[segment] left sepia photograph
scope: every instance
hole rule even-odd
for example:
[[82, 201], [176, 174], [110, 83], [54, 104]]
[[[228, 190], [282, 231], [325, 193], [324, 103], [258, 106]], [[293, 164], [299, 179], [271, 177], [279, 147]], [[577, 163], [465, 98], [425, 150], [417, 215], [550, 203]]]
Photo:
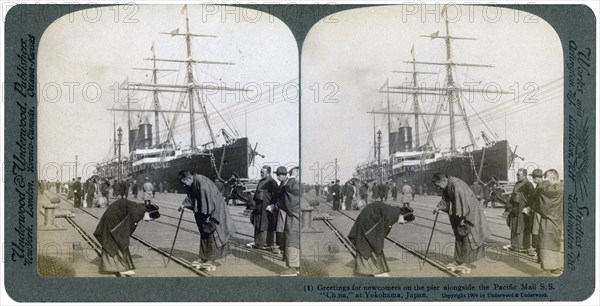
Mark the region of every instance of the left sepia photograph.
[[262, 11], [230, 6], [208, 5], [120, 5], [89, 8], [64, 15], [47, 28], [40, 40], [37, 58], [38, 76], [37, 150], [38, 162], [38, 273], [44, 277], [167, 277], [222, 276], [297, 276], [300, 268], [299, 217], [299, 68], [297, 43], [288, 27], [277, 18]]

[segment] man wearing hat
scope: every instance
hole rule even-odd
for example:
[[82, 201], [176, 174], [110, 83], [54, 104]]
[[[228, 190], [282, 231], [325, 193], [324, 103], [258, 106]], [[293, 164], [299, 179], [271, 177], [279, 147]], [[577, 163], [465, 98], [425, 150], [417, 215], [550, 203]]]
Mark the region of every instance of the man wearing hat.
[[412, 196], [412, 189], [407, 180], [405, 180], [403, 181], [402, 192], [402, 199], [403, 207], [410, 207], [410, 203]]
[[77, 177], [77, 180], [73, 183], [74, 201], [74, 207], [76, 208], [80, 208], [82, 205], [82, 195], [83, 197], [82, 190], [81, 177]]
[[[275, 242], [279, 247], [273, 249], [273, 253], [280, 254], [283, 250], [285, 253], [284, 246], [285, 224], [287, 216], [285, 212], [278, 207], [277, 202], [279, 199], [279, 193], [277, 192], [274, 196], [275, 200], [275, 204], [272, 204], [267, 207], [268, 211], [276, 215], [277, 219], [276, 231]], [[288, 173], [286, 167], [280, 166], [276, 169], [275, 174], [280, 182], [279, 189], [282, 188], [284, 181], [287, 180], [287, 175]]]
[[[536, 250], [538, 262], [540, 262], [539, 235], [539, 230], [541, 217], [540, 214], [532, 210], [525, 209], [524, 213], [527, 213], [532, 219], [532, 247]], [[536, 188], [540, 187], [544, 180], [543, 177], [543, 171], [540, 169], [534, 169], [531, 174], [533, 183], [535, 184]], [[529, 201], [531, 206], [534, 200], [535, 194], [535, 190]]]
[[335, 184], [331, 187], [333, 199], [333, 210], [339, 211], [341, 207], [340, 202], [342, 198], [341, 190], [341, 186], [339, 184], [340, 181], [339, 180], [335, 180]]
[[379, 186], [379, 195], [380, 199], [382, 202], [386, 202], [388, 197], [389, 188], [386, 181], [386, 183], [381, 183]]
[[523, 213], [524, 209], [529, 206], [529, 199], [534, 191], [533, 185], [527, 178], [527, 170], [522, 168], [517, 171], [517, 182], [515, 185], [506, 209], [508, 213], [507, 222], [511, 230], [511, 244], [503, 247], [506, 250], [512, 250], [520, 252], [526, 252], [532, 256], [536, 255], [534, 250], [531, 245], [532, 217]]
[[150, 205], [151, 203], [152, 196], [153, 190], [154, 189], [152, 183], [150, 182], [148, 177], [145, 177], [145, 182], [142, 187], [142, 197], [146, 205]]
[[346, 183], [345, 198], [345, 210], [352, 210], [356, 208], [354, 206], [353, 208], [353, 204], [354, 196], [356, 192], [356, 188], [354, 184], [354, 181], [351, 180]]
[[286, 262], [288, 269], [280, 274], [283, 276], [293, 276], [298, 275], [300, 264], [300, 185], [297, 178], [299, 170], [299, 167], [293, 167], [289, 172], [290, 176], [288, 179], [286, 168], [280, 165], [275, 172], [279, 181], [281, 182], [277, 195], [277, 206], [281, 212], [285, 213], [284, 229], [283, 234], [283, 258]]
[[133, 180], [133, 182], [131, 186], [132, 194], [134, 197], [135, 198], [137, 199], [138, 191], [139, 187], [136, 180]]

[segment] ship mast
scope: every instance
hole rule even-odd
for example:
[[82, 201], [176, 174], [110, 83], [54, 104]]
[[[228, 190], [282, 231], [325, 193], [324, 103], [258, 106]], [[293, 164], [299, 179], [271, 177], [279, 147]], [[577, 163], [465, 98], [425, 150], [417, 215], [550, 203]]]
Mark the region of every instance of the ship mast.
[[[163, 116], [163, 120], [168, 127], [168, 121], [165, 117], [164, 113], [161, 108], [158, 96], [159, 92], [163, 91], [156, 87], [149, 90], [153, 91], [154, 120], [155, 119], [154, 127], [155, 125], [155, 142], [154, 146], [158, 146], [160, 143], [160, 138], [159, 134], [160, 130], [159, 125], [159, 113]], [[152, 84], [157, 86], [158, 82], [158, 72], [164, 71], [175, 72], [178, 70], [172, 69], [167, 69], [157, 68], [157, 61], [155, 51], [155, 45], [156, 44], [152, 43], [151, 52], [152, 50], [152, 57], [146, 60], [152, 60], [152, 68], [132, 68], [135, 70], [139, 70], [152, 71]], [[166, 141], [171, 140], [174, 145], [174, 140], [172, 139], [172, 135], [167, 135]], [[128, 104], [128, 112], [130, 112], [129, 102]], [[128, 127], [130, 131], [129, 122]], [[137, 90], [143, 90], [142, 88]]]
[[[489, 65], [462, 63], [457, 63], [452, 60], [451, 40], [477, 40], [474, 38], [451, 36], [450, 32], [448, 19], [446, 13], [446, 5], [441, 12], [445, 22], [446, 35], [439, 35], [439, 31], [428, 35], [419, 35], [432, 39], [445, 39], [446, 62], [434, 62], [416, 61], [413, 56], [413, 61], [403, 61], [406, 63], [412, 63], [414, 71], [416, 64], [429, 65], [441, 65], [446, 67], [446, 84], [444, 88], [421, 86], [420, 88], [414, 81], [412, 86], [388, 86], [393, 90], [388, 90], [389, 93], [410, 94], [414, 96], [418, 94], [438, 95], [445, 96], [448, 103], [448, 114], [442, 113], [444, 103], [440, 103], [434, 113], [421, 113], [416, 108], [414, 112], [407, 112], [395, 113], [404, 115], [413, 114], [416, 116], [434, 115], [433, 121], [428, 133], [426, 144], [429, 145], [433, 143], [433, 136], [439, 120], [440, 116], [449, 116], [450, 126], [450, 147], [452, 155], [456, 152], [455, 117], [463, 117], [473, 148], [477, 148], [473, 134], [470, 127], [467, 115], [461, 100], [460, 96], [464, 90], [454, 81], [453, 73], [454, 67], [458, 66], [469, 67], [485, 67], [490, 68], [495, 66]], [[470, 88], [470, 92], [505, 94], [509, 94], [511, 92], [482, 89], [476, 89]], [[458, 113], [453, 109], [457, 105]]]
[[[184, 36], [186, 41], [186, 51], [187, 59], [183, 60], [165, 59], [156, 58], [153, 50], [153, 57], [144, 59], [153, 61], [153, 81], [151, 84], [139, 83], [127, 83], [127, 88], [131, 87], [141, 91], [152, 91], [155, 97], [154, 110], [157, 119], [159, 113], [175, 113], [174, 118], [169, 128], [167, 139], [171, 140], [175, 144], [172, 138], [173, 130], [177, 117], [176, 115], [180, 113], [188, 113], [190, 121], [190, 144], [192, 152], [197, 150], [195, 119], [195, 114], [201, 113], [204, 120], [211, 139], [211, 143], [216, 147], [216, 138], [209, 121], [209, 117], [205, 106], [201, 98], [200, 94], [203, 89], [230, 91], [251, 91], [246, 89], [240, 89], [221, 86], [208, 85], [206, 86], [197, 84], [194, 78], [193, 71], [193, 64], [203, 64], [234, 65], [230, 62], [210, 61], [204, 61], [194, 60], [192, 57], [191, 38], [215, 38], [215, 35], [197, 34], [190, 33], [189, 19], [187, 5], [184, 5], [181, 11], [185, 16], [185, 33], [179, 33], [179, 29], [169, 32], [162, 32], [160, 33], [172, 36]], [[156, 76], [156, 72], [160, 70], [171, 70], [169, 69], [156, 69], [156, 61], [182, 63], [186, 64], [186, 85], [170, 84], [158, 84]], [[168, 92], [183, 93], [187, 95], [189, 106], [188, 111], [181, 111], [179, 103], [177, 110], [173, 111], [167, 110], [161, 110], [158, 100], [158, 92]], [[194, 106], [194, 97], [197, 97], [200, 107], [200, 111], [195, 111]], [[135, 111], [146, 112], [150, 111], [141, 109]], [[168, 126], [168, 120], [162, 116]], [[116, 111], [123, 111], [118, 109], [109, 109]], [[158, 126], [157, 128], [157, 142], [158, 140]]]
[[[195, 151], [197, 147], [196, 145], [195, 126], [194, 109], [193, 94], [194, 96], [193, 87], [189, 86], [187, 90], [188, 101], [189, 105], [189, 109], [190, 123], [189, 122], [190, 130], [190, 136], [191, 138], [190, 145], [193, 151]], [[189, 30], [189, 18], [187, 8], [185, 5], [185, 15], [186, 31], [185, 35], [187, 56], [188, 60], [192, 58], [191, 47], [191, 38]], [[194, 84], [194, 80], [192, 66], [191, 62], [187, 60], [186, 64], [187, 72], [187, 84], [190, 85]]]
[[[418, 148], [420, 147], [420, 132], [419, 117], [424, 115], [420, 109], [419, 105], [418, 92], [416, 91], [412, 91], [413, 103], [414, 118], [415, 126], [415, 135], [416, 133], [415, 141], [415, 147]], [[438, 74], [434, 72], [430, 72], [418, 71], [416, 69], [415, 59], [414, 44], [411, 49], [412, 61], [412, 71], [391, 71], [397, 73], [401, 73], [410, 74], [412, 77], [412, 86], [416, 89], [418, 85], [417, 80], [419, 74], [426, 74], [433, 75]], [[429, 133], [429, 126], [427, 120], [423, 120], [426, 129]], [[430, 140], [432, 143], [426, 143], [426, 145], [431, 145], [435, 146], [434, 140]], [[399, 93], [396, 91], [390, 91], [388, 88], [388, 93]]]
[[[158, 146], [160, 144], [159, 129], [159, 123], [158, 119], [159, 113], [158, 114], [159, 108], [158, 91], [155, 89], [153, 92], [153, 99], [155, 111], [155, 146]], [[157, 76], [156, 57], [154, 47], [154, 43], [151, 48], [152, 52], [153, 72], [152, 70], [153, 82], [155, 84], [157, 84]]]
[[[447, 63], [448, 63], [446, 67], [447, 73], [447, 87], [449, 88], [447, 97], [448, 99], [449, 110], [450, 134], [450, 149], [452, 153], [456, 152], [455, 133], [454, 110], [454, 99], [456, 92], [450, 88], [454, 88], [455, 83], [453, 78], [452, 69], [452, 58], [449, 28], [449, 26], [446, 14], [445, 13], [445, 7], [441, 14], [444, 16], [446, 33], [445, 40]], [[471, 132], [467, 122], [467, 128], [470, 134]], [[456, 99], [457, 103], [459, 103], [460, 99]]]

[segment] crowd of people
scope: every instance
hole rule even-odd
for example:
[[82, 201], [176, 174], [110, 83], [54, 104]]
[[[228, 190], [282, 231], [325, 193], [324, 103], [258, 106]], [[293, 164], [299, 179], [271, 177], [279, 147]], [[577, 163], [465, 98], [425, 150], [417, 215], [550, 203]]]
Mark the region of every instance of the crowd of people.
[[414, 200], [415, 195], [423, 196], [427, 194], [427, 185], [421, 184], [417, 187], [408, 183], [406, 179], [400, 187], [395, 183], [387, 182], [373, 182], [372, 184], [353, 178], [340, 185], [340, 180], [337, 179], [324, 186], [318, 185], [311, 186], [317, 196], [325, 196], [327, 202], [332, 202], [333, 206], [333, 210], [361, 210], [370, 201], [388, 201], [389, 195], [395, 202], [399, 195], [405, 207], [410, 207], [410, 201]]
[[254, 241], [247, 244], [248, 247], [271, 251], [277, 254], [282, 253], [288, 269], [280, 275], [286, 276], [299, 275], [300, 261], [300, 196], [299, 167], [293, 167], [289, 171], [283, 166], [278, 167], [275, 172], [277, 181], [271, 176], [271, 166], [264, 166], [261, 170], [261, 178], [258, 183], [250, 207], [250, 220], [254, 228]]
[[[509, 228], [511, 243], [503, 247], [504, 250], [524, 253], [538, 260], [545, 274], [556, 276], [564, 271], [563, 244], [563, 207], [564, 187], [556, 170], [551, 169], [544, 172], [536, 168], [531, 174], [533, 183], [527, 179], [527, 169], [518, 169], [517, 180], [509, 198], [495, 195], [498, 182], [494, 180], [489, 184], [474, 183], [470, 186], [461, 179], [440, 173], [433, 175], [432, 182], [441, 194], [441, 198], [433, 210], [434, 214], [444, 213], [448, 215], [455, 241], [453, 262], [447, 264], [447, 269], [461, 273], [470, 273], [475, 263], [485, 256], [485, 241], [491, 237], [491, 231], [484, 210], [491, 203], [494, 208], [496, 202], [504, 204], [506, 221]], [[382, 244], [392, 224], [406, 223], [405, 214], [414, 218], [410, 206], [416, 194], [427, 195], [426, 185], [420, 185], [416, 188], [405, 180], [399, 189], [395, 183], [374, 183], [370, 185], [355, 179], [340, 186], [338, 179], [323, 187], [318, 185], [314, 187], [316, 195], [325, 197], [326, 201], [332, 202], [332, 210], [348, 209], [357, 209], [361, 210], [348, 237], [357, 248], [357, 257], [355, 261], [355, 273], [377, 276], [389, 276], [389, 270], [382, 250], [373, 247]], [[400, 200], [397, 206], [387, 200], [390, 192], [395, 203], [399, 195]], [[365, 204], [357, 205], [356, 199], [365, 200]], [[369, 190], [371, 194], [370, 203], [366, 204]], [[382, 224], [386, 225], [381, 229], [376, 228]]]
[[505, 249], [525, 253], [535, 257], [540, 264], [542, 269], [551, 275], [556, 276], [562, 274], [564, 267], [564, 260], [562, 252], [564, 247], [563, 236], [564, 226], [563, 222], [564, 194], [564, 184], [559, 178], [558, 170], [550, 169], [544, 172], [540, 169], [533, 170], [531, 174], [533, 183], [527, 179], [527, 169], [519, 169], [517, 173], [517, 180], [506, 207], [506, 218], [511, 234], [511, 244], [504, 246]]
[[154, 198], [157, 191], [160, 193], [169, 193], [169, 188], [167, 182], [163, 181], [158, 183], [151, 182], [147, 176], [142, 184], [138, 184], [137, 180], [132, 179], [112, 180], [112, 182], [108, 179], [94, 176], [83, 181], [81, 177], [74, 178], [69, 182], [59, 182], [61, 181], [51, 182], [42, 180], [38, 184], [38, 190], [40, 194], [52, 187], [56, 187], [56, 193], [66, 194], [68, 199], [72, 199], [74, 203], [74, 208], [89, 207], [106, 207], [110, 201], [111, 190], [113, 198], [129, 198], [131, 194], [133, 199], [137, 199], [140, 192], [142, 193], [142, 197], [146, 204], [150, 204], [152, 198]]
[[[100, 271], [104, 273], [115, 273], [121, 276], [133, 276], [135, 267], [128, 249], [130, 236], [141, 220], [150, 221], [159, 217], [158, 206], [151, 204], [156, 192], [167, 192], [166, 182], [157, 184], [150, 181], [147, 176], [140, 185], [136, 180], [109, 180], [95, 176], [83, 182], [80, 177], [65, 185], [58, 182], [49, 183], [40, 181], [40, 194], [55, 184], [58, 192], [66, 193], [68, 197], [73, 199], [75, 208], [83, 207], [82, 202], [87, 207], [107, 207], [102, 216], [94, 234], [102, 246]], [[254, 240], [248, 247], [264, 249], [283, 255], [282, 259], [286, 264], [286, 269], [279, 274], [284, 276], [299, 276], [300, 260], [300, 196], [299, 167], [293, 167], [289, 171], [283, 166], [278, 167], [275, 172], [277, 180], [273, 179], [270, 167], [264, 166], [253, 199], [247, 199], [252, 210], [250, 223], [255, 227]], [[188, 190], [179, 210], [192, 212], [199, 231], [199, 246], [198, 259], [191, 263], [197, 268], [212, 271], [218, 266], [218, 260], [230, 254], [229, 241], [236, 229], [227, 204], [223, 186], [203, 175], [184, 170], [178, 173], [177, 180]], [[113, 203], [109, 202], [109, 194], [112, 189]], [[139, 194], [144, 203], [136, 203]]]
[[[400, 188], [394, 183], [375, 183], [371, 185], [353, 178], [341, 186], [338, 179], [325, 186], [311, 186], [315, 193], [333, 204], [333, 210], [361, 210], [348, 236], [358, 249], [354, 270], [356, 274], [365, 274], [377, 276], [389, 276], [389, 269], [383, 253], [383, 242], [393, 224], [403, 224], [414, 219], [411, 203], [416, 195], [427, 195], [427, 189], [422, 184], [416, 189], [405, 180]], [[504, 246], [504, 250], [524, 253], [537, 259], [546, 274], [556, 276], [564, 271], [563, 244], [563, 208], [564, 186], [556, 170], [532, 170], [530, 182], [526, 169], [518, 169], [517, 180], [508, 200], [500, 200], [505, 206], [506, 223], [510, 230], [510, 244]], [[247, 202], [250, 209], [250, 222], [254, 228], [254, 240], [246, 246], [282, 254], [288, 268], [281, 275], [298, 275], [300, 264], [300, 197], [299, 166], [289, 170], [282, 166], [276, 169], [273, 178], [270, 166], [264, 166], [253, 197]], [[462, 273], [470, 273], [475, 263], [485, 256], [485, 241], [492, 235], [484, 210], [487, 205], [483, 185], [475, 183], [470, 186], [461, 179], [436, 172], [431, 181], [442, 195], [433, 210], [434, 214], [444, 213], [448, 215], [455, 241], [453, 261], [445, 268]], [[206, 269], [216, 268], [215, 261], [229, 254], [228, 242], [235, 229], [224, 195], [215, 183], [204, 176], [185, 170], [178, 173], [178, 180], [188, 189], [187, 196], [180, 208], [193, 211], [200, 234], [199, 259], [193, 263], [198, 267]], [[41, 193], [52, 187], [74, 199], [74, 207], [81, 207], [84, 200], [88, 208], [103, 202], [94, 200], [105, 199], [107, 204], [110, 189], [116, 198], [119, 208], [107, 209], [105, 214], [116, 214], [120, 216], [102, 217], [113, 221], [123, 217], [123, 211], [135, 211], [135, 218], [130, 229], [144, 217], [144, 210], [128, 199], [130, 192], [135, 199], [141, 191], [145, 208], [149, 207], [156, 191], [167, 192], [165, 188], [158, 187], [147, 178], [141, 186], [134, 180], [112, 181], [100, 178], [89, 179], [82, 183], [80, 177], [69, 183], [51, 182], [40, 182], [39, 189]], [[132, 274], [133, 266], [121, 242], [110, 241], [103, 253], [102, 261], [103, 269], [109, 272], [124, 272], [126, 276]], [[96, 232], [99, 242], [107, 241], [105, 221], [101, 221]], [[386, 203], [390, 193], [395, 203], [399, 195], [400, 200], [397, 206]]]

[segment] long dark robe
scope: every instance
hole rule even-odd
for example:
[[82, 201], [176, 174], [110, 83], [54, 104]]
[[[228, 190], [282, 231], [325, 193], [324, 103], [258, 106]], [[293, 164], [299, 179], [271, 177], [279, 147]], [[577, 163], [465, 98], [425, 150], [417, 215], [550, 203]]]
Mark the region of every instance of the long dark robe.
[[526, 179], [517, 183], [514, 188], [507, 208], [509, 213], [507, 217], [508, 223], [511, 230], [511, 246], [516, 249], [527, 249], [531, 247], [532, 229], [533, 215], [529, 216], [523, 213], [523, 209], [529, 206], [529, 199], [534, 190], [533, 184]]
[[73, 183], [74, 197], [74, 206], [75, 208], [79, 208], [82, 207], [82, 185], [80, 181], [75, 181], [77, 182]]
[[[188, 195], [182, 204], [193, 211], [200, 234], [200, 251], [199, 258], [205, 261], [221, 258], [228, 255], [229, 251], [227, 247], [230, 238], [236, 230], [232, 218], [222, 195], [213, 182], [206, 177], [198, 174], [193, 174], [193, 184], [188, 188]], [[203, 229], [203, 224], [210, 220], [216, 226], [213, 232], [207, 232]]]
[[259, 180], [254, 197], [255, 207], [252, 216], [252, 221], [253, 225], [257, 231], [276, 231], [277, 225], [277, 213], [268, 212], [266, 209], [270, 204], [275, 204], [273, 197], [278, 188], [275, 180], [269, 175], [268, 176]]
[[125, 199], [119, 199], [108, 206], [100, 220], [95, 230], [94, 235], [102, 246], [101, 263], [100, 271], [107, 272], [121, 272], [131, 270], [135, 268], [129, 251], [130, 239], [131, 234], [135, 231], [138, 222], [142, 220], [146, 211], [145, 206]]
[[532, 196], [530, 205], [532, 209], [540, 214], [539, 237], [540, 258], [542, 262], [542, 269], [549, 270], [563, 268], [564, 257], [561, 252], [562, 242], [561, 240], [563, 228], [563, 214], [564, 186], [559, 183], [553, 184], [547, 181], [543, 181], [536, 189]]
[[277, 207], [286, 214], [284, 232], [283, 231], [284, 259], [289, 267], [299, 268], [300, 259], [300, 251], [299, 253], [300, 245], [300, 186], [299, 182], [295, 177], [291, 177], [286, 181], [282, 183], [277, 193]]
[[[484, 240], [491, 236], [491, 232], [481, 206], [475, 195], [467, 184], [463, 181], [454, 177], [448, 177], [448, 186], [443, 190], [442, 199], [438, 204], [437, 208], [444, 212], [448, 213], [450, 221], [455, 237], [455, 247], [454, 260], [458, 263], [470, 263], [482, 258], [484, 255]], [[462, 219], [466, 225], [464, 228], [460, 226]]]
[[385, 204], [379, 201], [366, 205], [358, 216], [348, 236], [349, 240], [353, 243], [357, 251], [354, 270], [356, 274], [362, 274], [371, 275], [389, 272], [389, 268], [383, 251], [385, 238], [389, 233], [393, 224], [397, 222], [401, 213], [401, 208]]
[[379, 186], [375, 184], [372, 187], [372, 199], [375, 200], [379, 198]]

